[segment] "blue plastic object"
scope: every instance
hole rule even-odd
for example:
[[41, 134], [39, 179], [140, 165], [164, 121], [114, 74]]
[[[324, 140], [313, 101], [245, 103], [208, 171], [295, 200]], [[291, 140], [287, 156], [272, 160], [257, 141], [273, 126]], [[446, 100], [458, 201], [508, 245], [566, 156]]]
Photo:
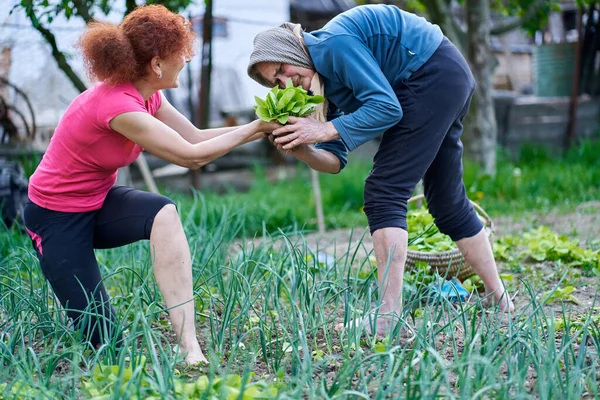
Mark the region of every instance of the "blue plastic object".
[[448, 281], [445, 281], [441, 284], [438, 282], [431, 284], [429, 288], [429, 293], [432, 299], [446, 298], [449, 302], [463, 302], [467, 300], [470, 294], [462, 285], [460, 281], [454, 277]]

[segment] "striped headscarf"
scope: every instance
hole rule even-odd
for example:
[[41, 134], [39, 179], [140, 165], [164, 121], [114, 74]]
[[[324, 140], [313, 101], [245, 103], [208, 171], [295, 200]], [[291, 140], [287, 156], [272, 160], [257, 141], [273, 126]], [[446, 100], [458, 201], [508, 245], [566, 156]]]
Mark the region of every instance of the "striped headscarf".
[[256, 68], [257, 64], [263, 62], [272, 62], [283, 63], [298, 66], [309, 69], [314, 70], [314, 66], [311, 58], [305, 46], [301, 40], [301, 28], [299, 24], [285, 23], [280, 26], [258, 33], [254, 40], [254, 48], [251, 54], [247, 71], [249, 76], [260, 84], [270, 88], [274, 85], [259, 74]]

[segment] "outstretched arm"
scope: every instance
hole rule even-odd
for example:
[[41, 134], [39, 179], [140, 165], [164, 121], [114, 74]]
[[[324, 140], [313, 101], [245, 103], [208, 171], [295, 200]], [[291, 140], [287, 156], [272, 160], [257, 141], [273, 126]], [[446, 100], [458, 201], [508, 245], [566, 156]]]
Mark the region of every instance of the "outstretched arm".
[[[239, 128], [239, 126], [208, 129], [201, 130], [197, 128], [183, 115], [174, 107], [169, 103], [165, 96], [161, 92], [162, 100], [161, 105], [156, 112], [155, 117], [169, 127], [178, 133], [187, 141], [192, 144], [196, 144], [231, 132]], [[259, 134], [254, 137], [250, 137], [247, 141], [251, 141], [265, 136], [261, 134]]]
[[276, 127], [281, 125], [274, 123], [266, 123], [258, 120], [193, 144], [185, 140], [183, 136], [166, 124], [149, 114], [141, 112], [127, 112], [114, 117], [110, 122], [110, 127], [114, 130], [125, 136], [148, 151], [159, 157], [178, 165], [192, 169], [197, 169], [232, 150], [233, 148], [264, 135], [262, 132], [270, 132]]

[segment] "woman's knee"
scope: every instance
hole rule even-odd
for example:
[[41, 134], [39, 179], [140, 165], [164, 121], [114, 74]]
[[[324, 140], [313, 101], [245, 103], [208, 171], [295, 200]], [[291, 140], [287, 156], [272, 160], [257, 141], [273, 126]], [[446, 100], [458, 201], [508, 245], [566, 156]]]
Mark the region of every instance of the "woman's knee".
[[383, 228], [395, 227], [407, 230], [407, 223], [406, 219], [407, 209], [407, 202], [397, 201], [399, 202], [373, 202], [365, 203], [364, 209], [368, 222], [371, 234], [372, 234], [377, 230]]
[[155, 222], [158, 221], [166, 223], [179, 223], [180, 219], [179, 214], [177, 208], [174, 203], [170, 203], [165, 205], [159, 210], [154, 218]]
[[382, 228], [397, 227], [407, 230], [407, 224], [406, 220], [409, 191], [390, 185], [385, 181], [369, 179], [368, 177], [365, 184], [364, 195], [364, 211], [367, 217], [371, 234], [377, 230]]
[[165, 233], [174, 234], [178, 232], [183, 230], [182, 224], [180, 218], [177, 208], [174, 204], [170, 203], [163, 206], [156, 214], [152, 223], [151, 236], [153, 232], [155, 234], [161, 232]]

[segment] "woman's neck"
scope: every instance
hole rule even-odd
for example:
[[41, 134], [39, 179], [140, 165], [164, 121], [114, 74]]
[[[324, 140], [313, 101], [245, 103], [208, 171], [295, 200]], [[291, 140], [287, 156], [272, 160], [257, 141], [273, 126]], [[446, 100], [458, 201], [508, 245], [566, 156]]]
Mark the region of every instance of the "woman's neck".
[[152, 95], [158, 91], [159, 90], [154, 87], [149, 82], [142, 78], [136, 81], [132, 82], [133, 85], [143, 97], [144, 101], [147, 101]]

